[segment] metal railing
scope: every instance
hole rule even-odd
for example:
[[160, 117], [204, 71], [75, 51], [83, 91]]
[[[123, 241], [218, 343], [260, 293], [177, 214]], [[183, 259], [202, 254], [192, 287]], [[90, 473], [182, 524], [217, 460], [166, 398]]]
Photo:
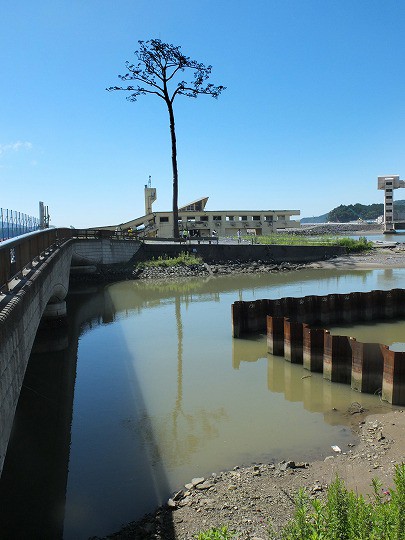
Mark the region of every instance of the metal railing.
[[11, 239], [0, 242], [0, 293], [7, 293], [12, 287], [11, 283], [14, 279], [23, 277], [39, 262], [40, 258], [47, 255], [70, 239], [81, 240], [93, 240], [108, 239], [112, 241], [127, 240], [166, 242], [179, 242], [185, 244], [218, 243], [218, 237], [196, 237], [184, 239], [164, 238], [143, 238], [139, 236], [108, 230], [60, 228], [51, 228], [21, 235]]
[[[34, 267], [41, 256], [45, 255], [61, 245], [69, 239], [85, 240], [90, 239], [105, 239], [118, 240], [123, 238], [116, 235], [115, 231], [105, 230], [80, 229], [64, 228], [50, 228], [21, 235], [11, 239], [0, 242], [0, 292], [4, 293], [9, 291], [12, 280], [23, 276], [24, 271], [28, 271]], [[124, 238], [136, 239], [135, 237], [127, 236]]]
[[17, 211], [0, 208], [0, 241], [15, 237], [27, 233], [38, 230], [40, 226], [40, 219]]
[[7, 292], [9, 289], [9, 283], [15, 278], [22, 275], [24, 270], [32, 268], [40, 256], [60, 245], [65, 241], [72, 237], [72, 229], [59, 229], [53, 228], [21, 235], [17, 238], [5, 241], [0, 243], [0, 292]]

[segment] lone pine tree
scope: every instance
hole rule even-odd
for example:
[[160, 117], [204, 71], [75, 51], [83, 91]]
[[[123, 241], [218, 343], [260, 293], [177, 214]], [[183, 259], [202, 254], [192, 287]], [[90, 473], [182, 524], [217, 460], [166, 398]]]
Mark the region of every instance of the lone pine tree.
[[[136, 81], [135, 85], [108, 87], [108, 91], [122, 90], [132, 93], [126, 98], [131, 101], [137, 101], [138, 96], [149, 94], [157, 96], [165, 101], [169, 115], [172, 153], [173, 188], [173, 237], [179, 238], [178, 211], [178, 180], [177, 147], [173, 103], [176, 96], [181, 95], [196, 99], [201, 93], [217, 98], [225, 88], [224, 86], [215, 86], [207, 81], [211, 74], [212, 66], [207, 66], [189, 58], [180, 51], [180, 47], [165, 43], [158, 39], [153, 39], [146, 41], [139, 40], [139, 49], [134, 53], [138, 60], [136, 64], [126, 61], [127, 73], [118, 77], [123, 81]], [[192, 77], [190, 82], [181, 79], [181, 74], [186, 71], [191, 72]]]

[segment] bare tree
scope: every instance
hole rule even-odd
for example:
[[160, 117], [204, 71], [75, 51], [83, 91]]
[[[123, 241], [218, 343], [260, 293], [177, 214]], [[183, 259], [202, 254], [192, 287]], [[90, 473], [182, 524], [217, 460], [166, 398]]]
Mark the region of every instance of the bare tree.
[[[169, 115], [172, 152], [173, 190], [173, 234], [174, 238], [179, 238], [178, 213], [178, 178], [177, 149], [173, 103], [177, 95], [182, 95], [196, 99], [201, 93], [217, 98], [225, 88], [224, 86], [216, 86], [206, 82], [210, 76], [212, 68], [189, 58], [180, 51], [180, 47], [164, 43], [158, 39], [152, 39], [147, 41], [138, 41], [140, 48], [134, 53], [139, 61], [136, 65], [126, 61], [127, 73], [118, 77], [123, 81], [137, 81], [136, 85], [124, 87], [115, 86], [107, 88], [108, 91], [121, 90], [132, 92], [126, 99], [133, 101], [137, 101], [138, 96], [149, 94], [156, 95], [165, 101]], [[194, 74], [191, 82], [180, 80], [182, 71], [191, 70]]]

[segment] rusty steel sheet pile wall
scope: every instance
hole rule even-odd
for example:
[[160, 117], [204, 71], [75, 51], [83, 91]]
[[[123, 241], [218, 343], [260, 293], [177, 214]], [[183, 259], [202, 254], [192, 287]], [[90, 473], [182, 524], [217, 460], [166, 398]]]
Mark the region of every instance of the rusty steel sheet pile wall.
[[325, 326], [340, 323], [353, 323], [361, 321], [369, 321], [402, 317], [405, 316], [405, 289], [394, 289], [389, 291], [377, 290], [366, 292], [358, 292], [343, 294], [331, 294], [323, 296], [312, 295], [299, 298], [287, 297], [276, 299], [263, 299], [250, 302], [244, 301], [237, 301], [232, 306], [233, 337], [238, 337], [248, 333], [266, 333], [266, 317], [270, 315], [276, 317], [286, 317], [296, 322], [304, 322], [313, 326]]
[[405, 405], [405, 352], [391, 351], [387, 345], [376, 343], [361, 343], [352, 337], [332, 335], [324, 326], [401, 318], [405, 316], [405, 289], [394, 289], [387, 291], [376, 290], [369, 292], [357, 292], [345, 294], [333, 294], [322, 296], [309, 296], [298, 298], [287, 297], [273, 300], [265, 299], [252, 302], [235, 302], [232, 306], [232, 324], [234, 337], [240, 337], [249, 333], [267, 333], [267, 351], [273, 355], [282, 356], [288, 361], [300, 364], [310, 371], [323, 373], [324, 378], [333, 382], [349, 384], [357, 391], [369, 393], [380, 393], [383, 400], [395, 405]]

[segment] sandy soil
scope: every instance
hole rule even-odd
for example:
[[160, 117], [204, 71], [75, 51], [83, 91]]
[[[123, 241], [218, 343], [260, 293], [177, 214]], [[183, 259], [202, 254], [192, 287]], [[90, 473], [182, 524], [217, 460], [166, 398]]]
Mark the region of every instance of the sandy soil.
[[[199, 531], [224, 525], [238, 532], [238, 540], [264, 540], [268, 538], [267, 531], [270, 518], [278, 531], [291, 517], [294, 509], [293, 499], [299, 488], [304, 487], [312, 497], [324, 497], [328, 486], [338, 474], [345, 482], [348, 488], [364, 494], [371, 494], [371, 480], [376, 477], [382, 482], [382, 491], [391, 488], [395, 465], [405, 462], [405, 412], [399, 408], [388, 413], [368, 416], [366, 411], [355, 407], [350, 411], [352, 428], [358, 436], [358, 443], [335, 453], [331, 448], [331, 455], [324, 460], [308, 464], [291, 462], [258, 464], [247, 468], [236, 468], [230, 471], [219, 472], [206, 479], [195, 479], [186, 486], [179, 486], [179, 491], [171, 496], [167, 504], [137, 523], [133, 523], [107, 538], [130, 539], [192, 540]], [[381, 247], [368, 254], [346, 256], [311, 265], [312, 267], [349, 268], [396, 268], [405, 267], [405, 246], [401, 245], [394, 248]]]
[[378, 247], [369, 252], [338, 257], [329, 260], [311, 264], [312, 267], [317, 268], [337, 268], [343, 270], [353, 268], [363, 269], [376, 268], [398, 268], [405, 267], [405, 244], [399, 244], [395, 247], [391, 248], [383, 247]]

